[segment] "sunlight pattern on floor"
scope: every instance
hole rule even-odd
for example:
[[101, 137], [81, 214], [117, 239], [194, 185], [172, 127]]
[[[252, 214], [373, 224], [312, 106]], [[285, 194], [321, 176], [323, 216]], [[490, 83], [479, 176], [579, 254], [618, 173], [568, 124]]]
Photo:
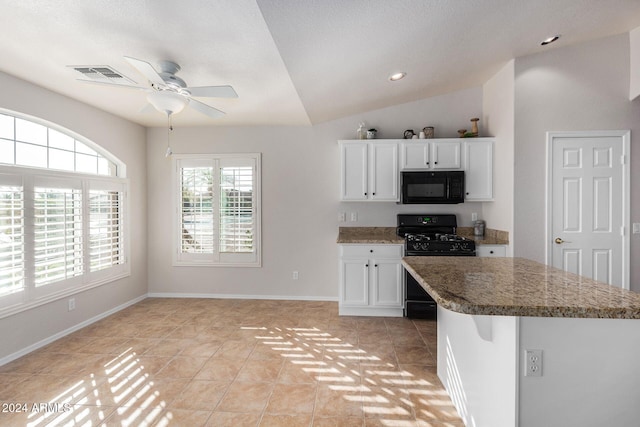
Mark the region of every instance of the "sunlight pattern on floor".
[[337, 304], [323, 302], [260, 301], [197, 299], [148, 299], [12, 362], [0, 368], [0, 401], [7, 410], [0, 413], [0, 426], [199, 426], [333, 426], [462, 427], [462, 422], [436, 375], [435, 358], [437, 344], [435, 322], [397, 319], [342, 317], [337, 315]]

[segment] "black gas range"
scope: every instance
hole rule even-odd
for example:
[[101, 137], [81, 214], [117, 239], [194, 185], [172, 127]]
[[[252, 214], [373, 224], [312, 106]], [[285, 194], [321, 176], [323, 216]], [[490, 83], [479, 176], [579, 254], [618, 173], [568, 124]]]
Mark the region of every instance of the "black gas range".
[[[476, 256], [475, 241], [456, 234], [457, 224], [456, 216], [452, 214], [398, 214], [397, 219], [397, 235], [405, 238], [405, 256]], [[435, 318], [437, 305], [433, 299], [409, 273], [405, 271], [405, 316], [411, 318]]]

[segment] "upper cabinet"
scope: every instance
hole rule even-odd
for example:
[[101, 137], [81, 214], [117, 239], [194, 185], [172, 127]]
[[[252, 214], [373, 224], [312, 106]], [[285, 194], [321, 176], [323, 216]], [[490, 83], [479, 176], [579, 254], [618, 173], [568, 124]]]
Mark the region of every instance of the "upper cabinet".
[[398, 143], [383, 141], [340, 141], [341, 159], [341, 200], [348, 201], [399, 201]]
[[452, 138], [448, 139], [414, 140], [339, 140], [341, 156], [341, 201], [379, 201], [396, 202], [400, 201], [400, 170], [465, 170], [465, 201], [472, 202], [493, 201], [493, 138]]
[[401, 148], [401, 170], [435, 170], [439, 169], [458, 170], [462, 169], [461, 154], [461, 143], [459, 139], [426, 140], [406, 140], [400, 144]]
[[493, 201], [493, 140], [485, 138], [469, 138], [464, 141], [463, 148], [463, 159], [465, 175], [465, 201]]

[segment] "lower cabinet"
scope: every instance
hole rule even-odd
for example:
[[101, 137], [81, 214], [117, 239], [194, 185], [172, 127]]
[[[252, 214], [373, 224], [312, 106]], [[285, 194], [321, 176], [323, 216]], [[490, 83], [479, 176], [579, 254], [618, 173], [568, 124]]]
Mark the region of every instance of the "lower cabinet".
[[340, 280], [339, 315], [403, 317], [403, 268], [401, 262], [403, 250], [403, 245], [340, 245]]
[[476, 250], [477, 256], [482, 257], [507, 257], [507, 245], [477, 245]]

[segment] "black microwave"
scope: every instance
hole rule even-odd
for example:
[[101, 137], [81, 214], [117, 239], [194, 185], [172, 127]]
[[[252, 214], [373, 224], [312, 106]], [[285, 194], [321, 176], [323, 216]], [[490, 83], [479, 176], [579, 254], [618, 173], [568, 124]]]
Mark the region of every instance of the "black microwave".
[[463, 203], [465, 194], [464, 189], [465, 180], [464, 171], [408, 171], [401, 174], [402, 199], [402, 204], [452, 204]]

